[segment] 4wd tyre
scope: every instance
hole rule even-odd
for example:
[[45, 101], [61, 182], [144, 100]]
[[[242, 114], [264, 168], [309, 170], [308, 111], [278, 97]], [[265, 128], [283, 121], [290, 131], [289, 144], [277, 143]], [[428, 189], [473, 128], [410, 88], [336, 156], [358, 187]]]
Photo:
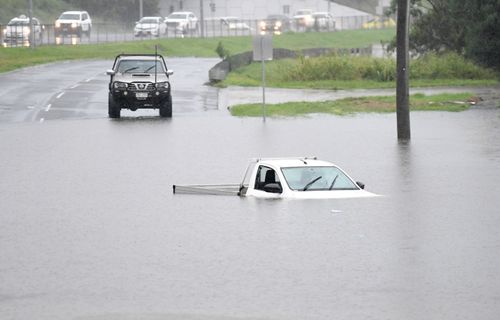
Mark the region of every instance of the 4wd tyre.
[[115, 101], [112, 95], [110, 93], [108, 96], [108, 114], [110, 118], [120, 118], [121, 108]]
[[166, 117], [171, 118], [172, 116], [172, 99], [171, 94], [169, 94], [165, 102], [160, 105], [159, 112], [160, 117]]

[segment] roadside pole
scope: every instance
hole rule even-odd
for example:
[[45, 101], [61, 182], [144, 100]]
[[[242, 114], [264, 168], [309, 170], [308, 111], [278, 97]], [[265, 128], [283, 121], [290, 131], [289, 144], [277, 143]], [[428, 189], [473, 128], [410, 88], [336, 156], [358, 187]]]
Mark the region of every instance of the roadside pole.
[[399, 140], [410, 140], [411, 136], [410, 123], [409, 96], [409, 24], [409, 7], [408, 0], [398, 0], [397, 17], [397, 87], [396, 92], [397, 114], [397, 132]]
[[272, 35], [266, 34], [264, 35], [259, 35], [254, 37], [253, 42], [253, 61], [261, 61], [262, 83], [262, 107], [263, 121], [266, 122], [266, 114], [265, 95], [266, 79], [265, 60], [272, 60], [273, 54]]
[[200, 0], [200, 33], [201, 38], [204, 38], [205, 36], [205, 22], [204, 15], [203, 0]]
[[33, 18], [33, 1], [31, 0], [29, 0], [29, 18], [30, 32], [29, 36], [30, 46], [31, 48], [35, 48], [35, 40]]
[[139, 0], [139, 21], [143, 16], [143, 0]]

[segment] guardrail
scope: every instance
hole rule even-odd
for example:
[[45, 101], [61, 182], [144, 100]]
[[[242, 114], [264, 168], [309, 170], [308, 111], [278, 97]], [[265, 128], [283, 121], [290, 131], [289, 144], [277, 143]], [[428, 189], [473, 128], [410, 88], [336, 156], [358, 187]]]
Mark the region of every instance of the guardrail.
[[[139, 36], [134, 35], [134, 23], [125, 23], [121, 24], [113, 23], [94, 23], [91, 30], [90, 35], [83, 32], [81, 36], [76, 35], [56, 36], [55, 29], [53, 24], [43, 24], [36, 27], [35, 34], [35, 46], [44, 45], [56, 45], [69, 44], [73, 45], [82, 44], [91, 44], [127, 41], [136, 41], [163, 38], [174, 38], [201, 37], [201, 26], [182, 32], [177, 31], [173, 28], [166, 28], [165, 32], [157, 37], [151, 34]], [[213, 19], [209, 18], [204, 21], [204, 37], [210, 38], [214, 37], [245, 36], [256, 35], [261, 33], [260, 24], [262, 20], [240, 20], [236, 23], [229, 23], [221, 19]], [[316, 21], [306, 26], [292, 20], [289, 24], [283, 25], [282, 32], [332, 32], [340, 30], [353, 29], [360, 29], [369, 20], [370, 16], [355, 16], [351, 17], [340, 17], [335, 19], [335, 21], [326, 23]], [[16, 47], [29, 46], [31, 40], [29, 32], [29, 27], [23, 26], [12, 27], [0, 24], [0, 43], [5, 47]], [[16, 33], [16, 37], [12, 37], [12, 33]]]

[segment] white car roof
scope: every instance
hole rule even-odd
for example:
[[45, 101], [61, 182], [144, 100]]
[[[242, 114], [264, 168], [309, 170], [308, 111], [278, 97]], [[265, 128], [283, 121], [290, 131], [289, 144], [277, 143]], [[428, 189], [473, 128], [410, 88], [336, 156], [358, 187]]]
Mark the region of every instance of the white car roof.
[[266, 165], [273, 166], [277, 168], [296, 167], [307, 167], [330, 166], [337, 166], [330, 162], [316, 159], [314, 158], [302, 157], [302, 158], [299, 157], [295, 158], [269, 158], [259, 159], [256, 164], [262, 165]]
[[61, 14], [73, 14], [88, 13], [85, 11], [66, 11]]
[[193, 12], [181, 11], [177, 11], [175, 12], [170, 13], [172, 14], [194, 14]]

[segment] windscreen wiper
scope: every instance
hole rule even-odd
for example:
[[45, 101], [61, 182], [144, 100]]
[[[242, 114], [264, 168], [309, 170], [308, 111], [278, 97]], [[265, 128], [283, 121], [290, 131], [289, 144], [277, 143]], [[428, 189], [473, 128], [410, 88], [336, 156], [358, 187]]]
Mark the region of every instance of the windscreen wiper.
[[309, 183], [306, 184], [302, 190], [303, 191], [309, 190], [308, 189], [309, 187], [317, 181], [323, 177], [321, 176], [319, 176], [317, 177], [309, 182]]
[[123, 70], [123, 73], [126, 73], [133, 70], [138, 69], [138, 67], [133, 67], [128, 69], [127, 68], [124, 72]]
[[339, 175], [337, 174], [335, 178], [333, 180], [329, 188], [329, 190], [333, 190], [332, 189]]

